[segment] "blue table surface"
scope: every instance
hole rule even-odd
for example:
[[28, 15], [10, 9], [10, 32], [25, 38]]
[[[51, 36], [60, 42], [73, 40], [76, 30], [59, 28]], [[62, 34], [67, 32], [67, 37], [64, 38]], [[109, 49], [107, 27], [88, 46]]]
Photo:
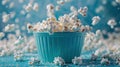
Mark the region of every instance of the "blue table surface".
[[[120, 66], [116, 65], [113, 60], [111, 63], [112, 64], [106, 65], [102, 65], [100, 64], [100, 60], [99, 60], [92, 62], [88, 59], [83, 59], [83, 64], [81, 65], [67, 64], [64, 66], [56, 66], [53, 64], [45, 64], [33, 65], [29, 65], [28, 62], [29, 60], [24, 58], [24, 61], [16, 61], [18, 62], [14, 61], [14, 57], [12, 56], [2, 56], [4, 57], [0, 57], [0, 67], [120, 67]], [[87, 58], [87, 56], [83, 55], [81, 56], [83, 56]], [[26, 58], [28, 58], [27, 56]], [[29, 56], [29, 58], [30, 58], [30, 57]]]

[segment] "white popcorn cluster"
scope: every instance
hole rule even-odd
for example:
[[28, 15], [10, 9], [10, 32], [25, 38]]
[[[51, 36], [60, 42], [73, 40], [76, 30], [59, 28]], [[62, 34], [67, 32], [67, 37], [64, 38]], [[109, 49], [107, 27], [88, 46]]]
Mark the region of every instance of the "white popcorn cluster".
[[66, 14], [64, 15], [59, 17], [58, 20], [53, 16], [46, 19], [48, 20], [44, 20], [41, 22], [39, 22], [36, 24], [35, 25], [27, 24], [28, 31], [39, 32], [47, 32], [51, 33], [56, 32], [82, 32], [89, 31], [93, 28], [89, 27], [91, 26], [85, 25], [86, 26], [82, 25], [82, 24], [80, 20], [81, 19], [74, 18]]
[[92, 19], [92, 25], [96, 25], [100, 20], [100, 17], [98, 16], [94, 16]]
[[10, 32], [15, 30], [15, 24], [7, 24], [9, 25], [5, 26], [4, 31], [6, 32]]
[[32, 57], [31, 59], [30, 57], [30, 62], [29, 60], [28, 64], [33, 65], [37, 64], [41, 64], [40, 60], [37, 58]]
[[39, 9], [39, 4], [38, 3], [34, 3], [34, 4], [30, 2], [30, 4], [29, 2], [27, 6], [26, 4], [24, 8], [27, 12], [31, 12], [29, 11], [33, 10], [37, 12]]
[[101, 63], [101, 64], [105, 65], [109, 65], [110, 63], [110, 61], [108, 59], [104, 58], [102, 58]]
[[113, 27], [117, 24], [115, 20], [114, 19], [110, 19], [107, 24], [112, 28], [115, 28]]
[[55, 65], [64, 65], [65, 63], [64, 59], [63, 59], [60, 57], [55, 57], [53, 62], [54, 62]]
[[76, 58], [72, 59], [72, 63], [77, 65], [82, 64], [82, 58], [80, 57], [74, 57]]
[[0, 32], [0, 39], [4, 37], [5, 35], [5, 33], [4, 32]]

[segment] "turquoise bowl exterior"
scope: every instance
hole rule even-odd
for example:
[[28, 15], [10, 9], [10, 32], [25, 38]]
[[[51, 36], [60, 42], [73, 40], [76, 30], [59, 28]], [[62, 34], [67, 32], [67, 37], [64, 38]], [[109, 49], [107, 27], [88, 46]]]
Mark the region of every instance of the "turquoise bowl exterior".
[[73, 58], [76, 56], [76, 57], [80, 56], [81, 52], [84, 42], [84, 35], [86, 35], [82, 32], [83, 33], [77, 32], [56, 32], [52, 34], [50, 34], [46, 32], [47, 33], [43, 32], [34, 32], [34, 35], [38, 51], [39, 57], [39, 58], [41, 61], [46, 63], [47, 62], [53, 62], [54, 58], [60, 56], [58, 57], [62, 57], [65, 61], [67, 63], [71, 63]]

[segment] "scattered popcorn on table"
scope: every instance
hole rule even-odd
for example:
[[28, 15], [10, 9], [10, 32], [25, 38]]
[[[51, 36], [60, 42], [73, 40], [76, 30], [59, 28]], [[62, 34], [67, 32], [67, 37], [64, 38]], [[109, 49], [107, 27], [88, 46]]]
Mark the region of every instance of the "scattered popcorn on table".
[[12, 2], [9, 4], [9, 8], [13, 8], [14, 6], [14, 2]]
[[53, 62], [54, 62], [55, 65], [60, 65], [60, 66], [65, 64], [64, 58], [63, 60], [61, 57], [55, 57]]
[[49, 17], [53, 17], [54, 15], [54, 8], [55, 8], [53, 4], [49, 4], [46, 6], [47, 10], [47, 16]]
[[60, 10], [60, 6], [56, 6], [55, 9], [56, 11]]
[[28, 22], [27, 27], [28, 32], [32, 32], [33, 30], [33, 26], [29, 23]]
[[78, 65], [82, 64], [82, 58], [80, 57], [74, 57], [76, 58], [72, 59], [72, 63]]
[[115, 20], [114, 19], [110, 19], [107, 24], [112, 28], [115, 28], [113, 27], [117, 24]]
[[100, 20], [100, 17], [98, 16], [94, 16], [92, 19], [92, 25], [96, 25]]
[[7, 24], [9, 25], [5, 26], [4, 31], [6, 32], [10, 32], [15, 30], [15, 24]]

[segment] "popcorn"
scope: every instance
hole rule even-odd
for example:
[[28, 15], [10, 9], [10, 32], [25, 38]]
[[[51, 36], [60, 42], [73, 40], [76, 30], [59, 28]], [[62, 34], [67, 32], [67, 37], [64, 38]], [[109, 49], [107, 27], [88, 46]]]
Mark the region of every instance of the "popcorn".
[[100, 20], [100, 17], [98, 16], [94, 16], [92, 19], [92, 25], [96, 25]]
[[52, 4], [48, 4], [46, 8], [47, 8], [47, 16], [50, 17], [54, 17], [54, 5]]
[[120, 3], [120, 0], [116, 0], [117, 3]]
[[86, 6], [84, 7], [80, 7], [80, 9], [78, 9], [78, 14], [79, 12], [82, 16], [86, 16], [88, 9]]
[[33, 10], [38, 11], [39, 10], [39, 6], [38, 3], [34, 3], [33, 8]]
[[82, 64], [82, 58], [80, 57], [74, 57], [76, 58], [72, 59], [72, 63], [77, 65]]
[[33, 32], [33, 26], [29, 23], [28, 22], [27, 27], [28, 32]]
[[4, 23], [8, 22], [8, 21], [10, 18], [9, 14], [3, 14], [2, 16], [2, 20]]
[[32, 10], [32, 4], [30, 3], [29, 2], [27, 6], [25, 6], [25, 10], [28, 12]]
[[18, 39], [18, 40], [15, 41], [14, 45], [19, 45], [23, 43], [24, 43], [24, 37], [23, 39], [20, 35]]
[[113, 27], [117, 24], [115, 20], [114, 19], [110, 19], [107, 24], [112, 28], [115, 28]]
[[65, 61], [60, 57], [55, 57], [53, 62], [54, 62], [55, 65], [64, 65], [65, 63]]
[[28, 63], [31, 65], [40, 64], [41, 64], [40, 60], [37, 59], [39, 58], [36, 58], [32, 57]]
[[0, 39], [4, 37], [6, 35], [2, 32], [0, 32]]
[[108, 59], [104, 58], [102, 58], [101, 63], [101, 64], [105, 65], [109, 65], [110, 63], [110, 61]]
[[15, 30], [15, 24], [9, 24], [6, 26], [5, 27], [4, 31], [6, 32], [10, 32]]
[[55, 7], [56, 11], [60, 10], [60, 6], [57, 6]]
[[20, 50], [18, 53], [17, 51], [14, 55], [14, 60], [17, 61], [23, 61], [23, 54]]

